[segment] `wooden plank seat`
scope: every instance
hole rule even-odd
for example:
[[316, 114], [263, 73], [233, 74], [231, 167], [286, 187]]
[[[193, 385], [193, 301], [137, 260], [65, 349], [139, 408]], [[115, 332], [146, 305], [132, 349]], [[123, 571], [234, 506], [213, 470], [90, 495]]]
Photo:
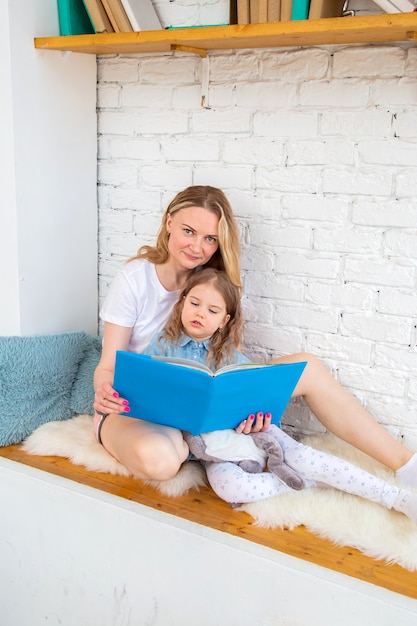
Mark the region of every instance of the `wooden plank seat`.
[[203, 487], [198, 492], [193, 490], [187, 495], [174, 498], [162, 495], [159, 491], [133, 478], [92, 472], [61, 457], [48, 457], [30, 455], [23, 451], [18, 444], [0, 448], [0, 457], [69, 479], [88, 486], [199, 524], [260, 544], [269, 548], [361, 580], [409, 597], [417, 599], [417, 572], [411, 572], [398, 565], [389, 565], [366, 556], [354, 548], [338, 546], [311, 533], [301, 526], [293, 530], [267, 529], [256, 526], [250, 516], [244, 512], [237, 512], [216, 496], [209, 487]]

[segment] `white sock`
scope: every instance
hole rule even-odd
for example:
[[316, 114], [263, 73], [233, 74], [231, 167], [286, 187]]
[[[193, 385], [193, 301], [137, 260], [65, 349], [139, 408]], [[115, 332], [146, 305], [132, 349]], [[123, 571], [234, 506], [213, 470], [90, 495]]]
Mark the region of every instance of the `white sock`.
[[411, 519], [417, 524], [417, 494], [408, 491], [401, 488], [393, 504], [392, 508], [406, 515]]
[[404, 484], [412, 487], [417, 488], [417, 453], [415, 453], [409, 460], [406, 464], [399, 468], [396, 472], [396, 478]]

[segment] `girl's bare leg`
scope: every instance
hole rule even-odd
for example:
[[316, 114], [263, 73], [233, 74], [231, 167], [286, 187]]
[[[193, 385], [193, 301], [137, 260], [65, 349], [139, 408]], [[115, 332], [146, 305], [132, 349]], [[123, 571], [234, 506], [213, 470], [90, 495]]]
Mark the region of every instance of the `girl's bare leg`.
[[385, 465], [393, 470], [397, 470], [407, 463], [413, 456], [413, 452], [391, 436], [368, 412], [360, 403], [337, 382], [316, 357], [306, 352], [274, 359], [270, 363], [289, 363], [303, 361], [307, 361], [307, 365], [292, 396], [302, 396], [311, 410], [327, 430]]
[[[175, 476], [182, 464], [188, 458], [188, 447], [179, 430], [169, 427], [151, 423], [121, 415], [113, 414], [107, 416], [101, 427], [100, 436], [104, 448], [135, 476], [140, 479], [157, 480], [166, 480]], [[94, 420], [95, 426], [100, 416], [96, 416]]]

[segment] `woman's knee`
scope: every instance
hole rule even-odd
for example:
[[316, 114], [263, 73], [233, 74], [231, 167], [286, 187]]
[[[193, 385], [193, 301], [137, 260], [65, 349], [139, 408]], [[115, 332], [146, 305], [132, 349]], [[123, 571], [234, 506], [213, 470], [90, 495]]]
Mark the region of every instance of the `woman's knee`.
[[182, 437], [175, 441], [167, 437], [162, 437], [158, 434], [149, 433], [143, 435], [134, 442], [131, 458], [130, 469], [134, 475], [142, 479], [155, 480], [168, 480], [174, 477], [178, 472], [182, 464], [186, 460], [188, 453], [188, 447]]

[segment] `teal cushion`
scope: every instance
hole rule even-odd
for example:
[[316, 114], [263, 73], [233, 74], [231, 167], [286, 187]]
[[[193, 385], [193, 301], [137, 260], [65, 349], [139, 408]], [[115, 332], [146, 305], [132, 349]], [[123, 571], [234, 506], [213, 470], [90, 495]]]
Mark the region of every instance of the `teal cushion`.
[[71, 410], [73, 414], [94, 414], [93, 404], [95, 391], [94, 393], [93, 381], [94, 373], [101, 356], [102, 341], [100, 337], [90, 336], [87, 340], [84, 357], [79, 366], [72, 388], [70, 402]]
[[0, 337], [0, 447], [20, 442], [41, 424], [52, 421], [68, 419], [75, 414], [71, 406], [72, 389], [80, 366], [91, 345], [90, 336], [83, 332], [26, 337]]

